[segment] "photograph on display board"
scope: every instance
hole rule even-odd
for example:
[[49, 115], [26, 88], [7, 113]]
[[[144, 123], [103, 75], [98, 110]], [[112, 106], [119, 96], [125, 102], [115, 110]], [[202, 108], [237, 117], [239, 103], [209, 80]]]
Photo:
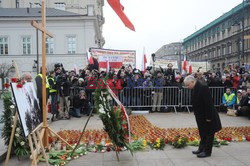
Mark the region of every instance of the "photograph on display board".
[[13, 94], [17, 108], [19, 116], [20, 121], [23, 128], [24, 134], [26, 138], [42, 121], [41, 112], [39, 105], [39, 100], [38, 100], [36, 95], [36, 91], [34, 87], [33, 83], [25, 83], [22, 88], [18, 87], [17, 88], [17, 83], [12, 83], [11, 85]]

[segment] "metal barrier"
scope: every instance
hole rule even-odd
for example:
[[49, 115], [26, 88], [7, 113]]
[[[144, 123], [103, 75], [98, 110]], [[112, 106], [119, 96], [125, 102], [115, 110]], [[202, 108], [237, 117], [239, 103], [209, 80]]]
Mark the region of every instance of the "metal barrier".
[[220, 106], [222, 102], [222, 97], [225, 92], [225, 88], [223, 87], [209, 87], [212, 97], [214, 105], [215, 106]]
[[143, 108], [152, 109], [153, 111], [161, 109], [161, 107], [173, 107], [175, 111], [176, 112], [177, 112], [176, 107], [180, 107], [180, 89], [177, 87], [156, 87], [152, 88], [144, 87], [139, 87], [133, 88], [125, 87], [120, 93], [119, 98], [122, 103], [127, 107], [138, 108]]
[[187, 88], [182, 88], [181, 91], [181, 107], [183, 107], [187, 108], [187, 109], [190, 114], [190, 110], [189, 107], [192, 107], [191, 94], [192, 96], [192, 90], [191, 90]]
[[[182, 108], [187, 108], [187, 109], [190, 114], [190, 109], [188, 108], [192, 107], [191, 97], [192, 93], [192, 90], [186, 88], [172, 87], [156, 87], [152, 88], [144, 87], [137, 87], [133, 88], [127, 87], [118, 92], [118, 97], [122, 104], [126, 107], [132, 108], [136, 110], [140, 109], [141, 111], [142, 109], [149, 110], [153, 110], [153, 111], [161, 109], [163, 107], [173, 107], [175, 111], [176, 114], [177, 112], [177, 107]], [[220, 106], [221, 104], [222, 97], [224, 93], [225, 89], [224, 87], [209, 87], [213, 100], [215, 106]], [[80, 90], [85, 90], [88, 97], [88, 100], [92, 103], [90, 104], [94, 105], [94, 92], [92, 89], [91, 91], [84, 88], [75, 87], [71, 88], [71, 96], [70, 98], [73, 103], [73, 96], [78, 94]], [[112, 103], [115, 104], [115, 102]]]

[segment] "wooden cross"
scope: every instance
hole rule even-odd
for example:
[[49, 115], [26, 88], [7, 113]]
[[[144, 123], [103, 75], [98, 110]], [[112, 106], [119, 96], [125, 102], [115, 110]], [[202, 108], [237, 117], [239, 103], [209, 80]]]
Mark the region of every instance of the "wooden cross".
[[47, 127], [48, 129], [47, 122], [47, 118], [46, 101], [46, 35], [53, 37], [53, 34], [49, 32], [46, 28], [46, 11], [45, 4], [44, 0], [42, 0], [41, 12], [42, 16], [42, 23], [40, 24], [33, 20], [31, 23], [31, 25], [42, 32], [42, 79], [43, 77], [42, 82], [42, 104], [43, 122], [43, 128], [45, 128], [44, 139], [43, 138], [44, 144], [44, 146], [47, 147], [48, 145], [48, 134]]

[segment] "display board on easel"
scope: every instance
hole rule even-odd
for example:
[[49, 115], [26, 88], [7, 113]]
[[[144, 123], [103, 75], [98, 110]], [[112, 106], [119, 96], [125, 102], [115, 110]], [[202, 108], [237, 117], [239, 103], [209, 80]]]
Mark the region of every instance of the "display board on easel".
[[23, 128], [24, 134], [26, 138], [38, 125], [42, 123], [42, 121], [41, 110], [39, 106], [39, 102], [37, 98], [36, 93], [34, 86], [32, 82], [27, 82], [29, 83], [26, 83], [20, 87], [19, 88], [18, 83], [11, 83], [11, 87], [12, 89], [13, 95], [16, 105], [17, 108], [20, 121]]

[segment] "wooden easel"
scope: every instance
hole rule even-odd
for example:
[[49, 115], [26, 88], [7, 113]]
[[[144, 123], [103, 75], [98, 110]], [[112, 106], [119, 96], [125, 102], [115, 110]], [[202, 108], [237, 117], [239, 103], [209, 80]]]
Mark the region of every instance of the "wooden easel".
[[32, 161], [31, 164], [32, 166], [36, 166], [40, 159], [41, 159], [41, 155], [40, 154], [42, 150], [42, 154], [46, 162], [46, 165], [49, 166], [48, 159], [47, 155], [46, 155], [44, 147], [42, 141], [42, 136], [44, 133], [44, 128], [42, 128], [42, 123], [28, 135], [28, 139], [31, 152], [31, 156], [30, 157]]
[[[47, 122], [46, 91], [46, 78], [46, 66], [46, 35], [53, 37], [53, 34], [46, 30], [46, 11], [45, 4], [44, 0], [42, 0], [42, 24], [38, 24], [37, 22], [33, 21], [31, 23], [32, 26], [36, 28], [42, 32], [42, 85], [42, 92], [43, 116], [43, 123], [41, 124], [28, 136], [29, 144], [31, 151], [31, 166], [35, 165], [36, 166], [39, 161], [40, 157], [40, 153], [42, 150], [42, 153], [45, 159], [47, 166], [48, 164], [48, 159], [45, 153], [44, 147], [45, 147], [49, 148], [48, 143], [48, 136], [49, 134], [52, 138], [52, 134], [54, 135], [63, 142], [69, 147], [73, 149], [73, 147], [66, 141], [50, 128], [48, 126]], [[16, 128], [16, 124], [18, 119], [18, 113], [16, 112], [15, 116], [9, 144], [8, 147], [7, 155], [5, 161], [5, 166], [8, 166], [9, 159], [15, 132]], [[17, 72], [17, 77], [20, 78], [20, 75], [18, 69], [17, 71], [17, 66], [15, 63], [16, 74]], [[43, 144], [42, 142], [43, 139]], [[35, 144], [35, 149], [34, 147]]]

